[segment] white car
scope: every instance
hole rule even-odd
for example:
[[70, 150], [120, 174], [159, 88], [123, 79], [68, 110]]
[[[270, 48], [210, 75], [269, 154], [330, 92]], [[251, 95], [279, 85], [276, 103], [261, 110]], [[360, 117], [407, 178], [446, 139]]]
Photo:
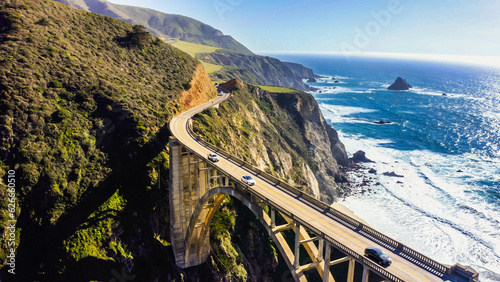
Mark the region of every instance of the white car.
[[250, 186], [252, 186], [256, 184], [256, 182], [251, 176], [245, 175], [246, 176], [242, 176], [241, 180], [246, 184]]
[[219, 156], [218, 158], [217, 154], [213, 153], [209, 153], [211, 154], [208, 154], [208, 159], [212, 161], [213, 162], [218, 162], [219, 160]]

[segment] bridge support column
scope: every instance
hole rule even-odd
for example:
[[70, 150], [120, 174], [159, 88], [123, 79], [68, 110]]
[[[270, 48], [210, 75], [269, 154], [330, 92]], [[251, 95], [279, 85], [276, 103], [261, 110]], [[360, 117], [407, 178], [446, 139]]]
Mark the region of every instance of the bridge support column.
[[355, 261], [355, 260], [356, 259], [352, 258], [353, 257], [349, 258], [349, 266], [348, 271], [347, 282], [353, 282], [354, 280]]
[[[203, 177], [206, 172], [208, 180], [208, 168], [203, 168], [199, 166], [207, 166], [199, 162], [198, 158], [183, 148], [176, 138], [171, 137], [169, 142], [170, 156], [170, 188], [169, 192], [170, 208], [171, 236], [173, 250], [177, 265], [182, 268], [185, 268], [203, 263], [206, 259], [210, 252], [209, 241], [209, 233], [199, 242], [200, 247], [197, 252], [190, 253], [189, 258], [186, 254], [186, 249], [185, 240], [188, 228], [194, 209], [198, 202], [200, 195], [206, 193], [208, 183]], [[200, 178], [194, 179], [197, 174]], [[192, 191], [195, 186], [197, 191]], [[199, 226], [203, 226], [203, 222], [201, 222]], [[191, 161], [194, 157], [196, 162]], [[207, 211], [202, 212], [207, 214]]]
[[271, 228], [275, 228], [276, 227], [275, 218], [276, 215], [274, 214], [276, 214], [275, 209], [271, 207], [270, 210], [271, 208]]
[[327, 242], [325, 245], [325, 250], [324, 261], [325, 263], [324, 268], [323, 281], [325, 282], [329, 282], [330, 280], [330, 270], [329, 272], [330, 266], [330, 255], [331, 247], [329, 243]]
[[323, 261], [323, 255], [324, 241], [323, 239], [319, 239], [318, 245], [317, 260], [319, 262]]
[[300, 245], [301, 247], [300, 240], [300, 225], [296, 223], [295, 226], [295, 239], [294, 262], [294, 267], [297, 271], [300, 266]]
[[369, 280], [369, 268], [365, 266], [363, 266], [362, 282], [368, 282]]

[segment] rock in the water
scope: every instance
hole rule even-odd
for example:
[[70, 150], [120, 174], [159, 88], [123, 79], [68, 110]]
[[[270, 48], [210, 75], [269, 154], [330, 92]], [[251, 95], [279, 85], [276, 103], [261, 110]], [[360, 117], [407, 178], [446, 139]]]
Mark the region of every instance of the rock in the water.
[[407, 90], [410, 88], [412, 88], [412, 86], [405, 81], [407, 80], [400, 78], [402, 77], [398, 77], [394, 83], [390, 86], [387, 88], [390, 90]]
[[376, 170], [372, 168], [367, 172], [371, 174], [376, 174], [377, 172], [377, 170]]
[[363, 151], [360, 150], [356, 152], [351, 159], [354, 162], [374, 162], [366, 157], [366, 153]]
[[341, 83], [337, 80], [335, 80], [334, 83]]
[[307, 80], [307, 82], [312, 83], [314, 83], [318, 81], [314, 78], [311, 78]]
[[378, 124], [382, 125], [385, 124], [389, 124], [393, 122], [389, 121], [385, 121], [381, 120], [373, 123]]
[[383, 175], [387, 176], [396, 177], [400, 177], [400, 178], [404, 177], [403, 175], [399, 175], [394, 172], [384, 172]]

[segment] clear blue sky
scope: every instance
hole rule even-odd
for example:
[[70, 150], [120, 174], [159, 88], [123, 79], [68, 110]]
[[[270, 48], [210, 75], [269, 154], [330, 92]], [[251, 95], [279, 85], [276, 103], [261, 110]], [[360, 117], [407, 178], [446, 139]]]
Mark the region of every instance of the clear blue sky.
[[[312, 0], [306, 1], [286, 0], [108, 0], [113, 3], [145, 7], [168, 13], [180, 14], [200, 20], [232, 36], [256, 53], [267, 52], [297, 51], [302, 52], [338, 52], [347, 50], [367, 52], [414, 53], [463, 55], [500, 56], [500, 0], [365, 0]], [[376, 14], [382, 15], [378, 20]]]

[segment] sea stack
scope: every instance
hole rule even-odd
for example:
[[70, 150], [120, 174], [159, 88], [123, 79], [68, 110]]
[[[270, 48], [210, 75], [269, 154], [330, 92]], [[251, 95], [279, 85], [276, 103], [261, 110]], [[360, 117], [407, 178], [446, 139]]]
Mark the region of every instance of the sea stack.
[[391, 85], [387, 88], [390, 90], [407, 90], [410, 88], [412, 88], [412, 86], [405, 81], [407, 80], [400, 78], [402, 77], [397, 77], [396, 81]]

